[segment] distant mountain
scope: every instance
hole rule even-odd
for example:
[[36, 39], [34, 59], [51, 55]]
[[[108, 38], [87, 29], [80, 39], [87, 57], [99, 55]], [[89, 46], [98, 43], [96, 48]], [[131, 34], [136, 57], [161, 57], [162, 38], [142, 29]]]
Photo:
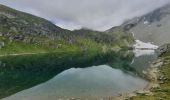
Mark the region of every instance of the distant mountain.
[[87, 29], [83, 29], [72, 31], [60, 28], [49, 21], [45, 19], [26, 13], [7, 7], [3, 5], [0, 5], [0, 54], [7, 54], [15, 53], [36, 52], [40, 52], [59, 51], [57, 50], [66, 51], [78, 50], [80, 51], [93, 50], [97, 48], [97, 47], [104, 48], [101, 46], [106, 46], [113, 49], [114, 48], [123, 48], [131, 46], [133, 42], [133, 38], [131, 34], [127, 31], [126, 32], [123, 28], [119, 28], [118, 27], [119, 31], [112, 31], [102, 32], [94, 31]]
[[123, 24], [126, 29], [130, 30], [130, 32], [132, 32], [136, 38], [145, 42], [152, 42], [157, 45], [162, 45], [166, 43], [170, 43], [170, 4], [167, 4], [167, 5], [161, 8], [157, 9], [152, 12], [145, 15], [141, 17], [135, 18], [131, 20], [126, 22]]

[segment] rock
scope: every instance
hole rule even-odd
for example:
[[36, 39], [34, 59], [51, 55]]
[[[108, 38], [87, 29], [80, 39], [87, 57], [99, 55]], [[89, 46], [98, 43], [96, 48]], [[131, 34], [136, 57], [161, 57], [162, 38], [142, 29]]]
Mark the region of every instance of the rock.
[[160, 97], [156, 100], [163, 100], [165, 99]]
[[164, 84], [165, 82], [164, 81], [160, 81], [159, 84]]
[[134, 93], [130, 93], [128, 97], [133, 97], [138, 96]]
[[0, 41], [0, 49], [5, 46], [5, 43]]
[[3, 35], [0, 31], [0, 37], [3, 36]]
[[138, 95], [151, 95], [153, 94], [149, 91], [141, 90], [139, 90], [135, 93]]
[[148, 72], [143, 70], [142, 72], [145, 76], [146, 74], [147, 76]]
[[58, 44], [57, 47], [57, 48], [61, 48], [62, 46], [62, 44]]
[[153, 84], [152, 87], [152, 89], [159, 88], [160, 88], [160, 85], [158, 84]]
[[165, 44], [161, 46], [156, 50], [157, 55], [160, 56], [165, 53], [169, 51], [170, 51], [170, 44]]

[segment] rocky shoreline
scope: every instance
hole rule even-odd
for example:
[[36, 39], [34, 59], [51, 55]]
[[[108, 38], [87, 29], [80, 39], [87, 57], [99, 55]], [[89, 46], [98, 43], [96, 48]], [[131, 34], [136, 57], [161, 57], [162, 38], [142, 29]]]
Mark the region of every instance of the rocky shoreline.
[[151, 90], [155, 88], [159, 88], [161, 83], [160, 82], [161, 79], [163, 83], [163, 79], [165, 79], [162, 74], [161, 74], [159, 69], [163, 64], [163, 59], [159, 59], [161, 58], [158, 59], [153, 62], [152, 62], [150, 66], [144, 74], [145, 74], [145, 78], [149, 81], [146, 87], [142, 89], [137, 90], [130, 93], [124, 93], [117, 95], [119, 96], [114, 97], [111, 99], [109, 97], [109, 100], [131, 100], [131, 98], [136, 97], [134, 96], [142, 95], [146, 96], [153, 95], [152, 91]]
[[162, 83], [163, 85], [167, 79], [164, 74], [163, 72], [162, 74], [161, 68], [162, 66], [170, 64], [170, 56], [162, 57], [160, 56], [170, 51], [170, 44], [166, 44], [160, 47], [156, 50], [156, 54], [159, 56], [156, 60], [151, 63], [148, 69], [144, 72], [142, 73], [145, 74], [145, 80], [146, 78], [149, 82], [147, 86], [145, 88], [137, 90], [133, 92], [129, 93], [125, 93], [121, 94], [119, 96], [112, 98], [115, 100], [134, 100], [131, 98], [138, 96], [152, 96], [154, 95], [152, 91], [154, 89], [159, 89]]
[[[120, 93], [118, 95], [106, 98], [102, 98], [101, 100], [137, 100], [135, 99], [134, 98], [134, 97], [141, 96], [154, 96], [154, 92], [151, 90], [158, 89], [162, 86], [160, 85], [165, 83], [163, 82], [168, 79], [164, 76], [164, 75], [161, 70], [161, 67], [165, 64], [170, 64], [170, 60], [166, 62], [167, 57], [158, 57], [155, 61], [151, 62], [151, 63], [147, 70], [143, 72], [144, 76], [145, 79], [149, 81], [148, 82], [147, 86], [143, 88], [132, 92]], [[169, 48], [169, 44], [167, 45], [165, 45], [160, 47], [156, 50], [156, 54], [159, 56], [160, 56], [164, 53], [168, 52]], [[73, 100], [78, 100], [76, 99], [70, 99]], [[142, 100], [144, 99], [139, 99]], [[170, 56], [169, 58], [170, 59]]]

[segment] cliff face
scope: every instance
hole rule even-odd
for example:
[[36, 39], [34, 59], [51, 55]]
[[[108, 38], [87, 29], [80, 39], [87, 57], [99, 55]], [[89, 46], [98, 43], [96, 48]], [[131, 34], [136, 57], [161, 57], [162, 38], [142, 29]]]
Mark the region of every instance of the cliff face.
[[155, 44], [160, 46], [166, 43], [170, 43], [170, 38], [169, 40], [170, 34], [170, 16], [170, 4], [167, 4], [167, 5], [152, 12], [145, 15], [141, 17], [135, 18], [131, 20], [124, 23], [124, 26], [128, 29], [134, 34], [135, 38], [136, 38], [142, 41], [147, 42], [153, 42]]

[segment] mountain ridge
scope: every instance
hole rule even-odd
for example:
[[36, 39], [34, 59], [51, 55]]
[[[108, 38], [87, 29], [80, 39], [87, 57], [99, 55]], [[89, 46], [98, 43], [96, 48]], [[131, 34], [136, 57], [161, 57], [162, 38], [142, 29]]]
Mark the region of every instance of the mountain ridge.
[[132, 33], [134, 34], [135, 38], [145, 42], [151, 42], [156, 45], [160, 46], [167, 43], [170, 43], [169, 37], [170, 37], [169, 31], [170, 23], [170, 4], [168, 4], [151, 12], [147, 14], [140, 17], [137, 17], [127, 21], [122, 25]]
[[[69, 30], [63, 29], [55, 25], [51, 22], [45, 19], [26, 13], [19, 11], [16, 10], [0, 4], [0, 52], [5, 53], [6, 50], [7, 52], [6, 53], [19, 53], [17, 52], [26, 53], [24, 51], [30, 52], [31, 51], [39, 51], [39, 47], [40, 49], [41, 47], [40, 52], [44, 52], [56, 50], [61, 49], [65, 51], [66, 50], [73, 50], [71, 49], [86, 51], [86, 49], [90, 50], [94, 49], [98, 50], [102, 48], [102, 46], [107, 46], [108, 49], [114, 48], [118, 49], [131, 47], [133, 42], [133, 38], [130, 32], [126, 31], [122, 28], [118, 31], [103, 32], [95, 31], [87, 29], [83, 29], [71, 31]], [[27, 48], [29, 50], [27, 50], [23, 48]], [[10, 48], [12, 50], [7, 50]], [[99, 47], [98, 49], [95, 47]]]

